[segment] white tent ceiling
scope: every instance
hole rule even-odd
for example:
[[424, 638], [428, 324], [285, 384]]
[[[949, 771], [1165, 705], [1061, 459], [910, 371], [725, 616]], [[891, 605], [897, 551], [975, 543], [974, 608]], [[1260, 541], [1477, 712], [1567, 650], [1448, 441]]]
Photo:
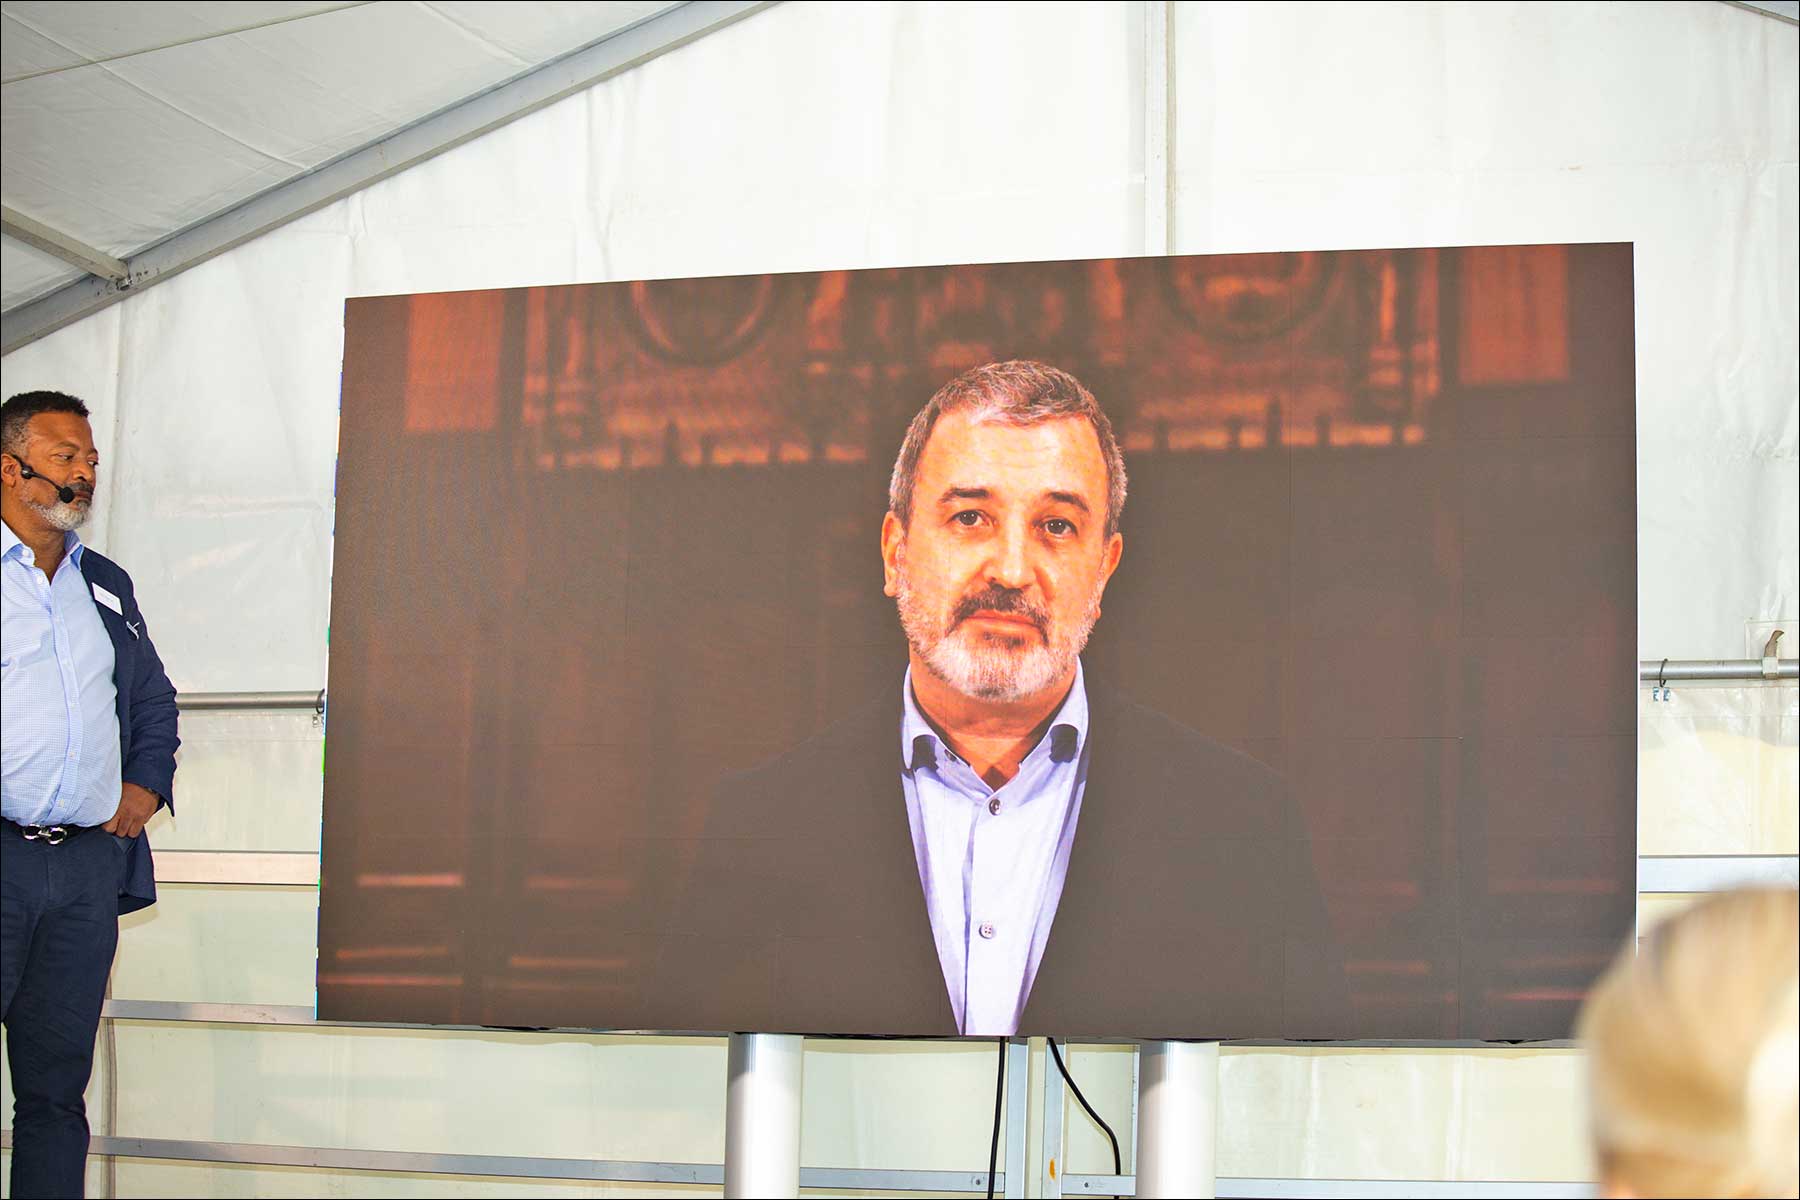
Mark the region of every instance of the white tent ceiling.
[[[435, 113], [675, 6], [666, 0], [535, 4], [524, 0], [330, 3], [269, 2], [65, 3], [7, 1], [0, 5], [0, 68], [4, 145], [0, 160], [0, 198], [9, 210], [116, 258], [129, 258], [141, 249]], [[0, 307], [9, 310], [85, 276], [80, 268], [7, 235], [0, 243]]]
[[[763, 4], [658, 0], [567, 2], [444, 0], [102, 2], [0, 2], [1, 191], [7, 235], [0, 239], [0, 310], [8, 314], [7, 350], [100, 308], [124, 292], [102, 275], [140, 289], [334, 198], [639, 61], [758, 9]], [[1723, 0], [1793, 22], [1800, 2]], [[62, 245], [60, 255], [40, 248], [46, 241]]]

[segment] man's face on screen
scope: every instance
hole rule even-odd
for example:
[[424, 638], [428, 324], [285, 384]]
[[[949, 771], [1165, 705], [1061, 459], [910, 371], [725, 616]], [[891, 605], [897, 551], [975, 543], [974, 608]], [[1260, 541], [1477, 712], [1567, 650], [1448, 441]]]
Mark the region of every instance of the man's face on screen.
[[882, 540], [887, 594], [895, 599], [915, 660], [950, 687], [972, 698], [1010, 704], [1067, 685], [1097, 617], [1105, 585], [1120, 559], [1122, 539], [1106, 532], [1107, 474], [1097, 435], [1085, 418], [1060, 418], [1021, 427], [965, 409], [942, 416], [929, 437], [918, 468], [910, 521], [904, 528], [891, 512], [884, 523]]

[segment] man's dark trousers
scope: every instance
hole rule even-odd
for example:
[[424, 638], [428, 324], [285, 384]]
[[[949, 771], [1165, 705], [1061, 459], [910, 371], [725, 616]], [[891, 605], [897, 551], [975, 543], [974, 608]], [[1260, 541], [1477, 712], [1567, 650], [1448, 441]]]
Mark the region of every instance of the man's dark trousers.
[[91, 1073], [97, 1027], [118, 938], [119, 894], [127, 841], [99, 829], [89, 829], [58, 845], [27, 838], [10, 821], [0, 827], [0, 1007], [15, 1093], [10, 1191], [15, 1198], [82, 1196], [89, 1132], [83, 1096]]

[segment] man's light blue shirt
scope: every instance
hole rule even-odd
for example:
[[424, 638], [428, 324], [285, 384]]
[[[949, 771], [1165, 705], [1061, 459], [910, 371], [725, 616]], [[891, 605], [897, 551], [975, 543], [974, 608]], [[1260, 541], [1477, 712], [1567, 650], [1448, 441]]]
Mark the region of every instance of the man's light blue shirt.
[[902, 738], [903, 787], [916, 858], [940, 962], [959, 1031], [974, 1036], [1009, 1036], [1016, 1032], [1049, 937], [1065, 881], [1088, 770], [1088, 704], [1079, 662], [1074, 683], [1045, 736], [1025, 757], [1016, 775], [997, 790], [990, 788], [937, 734], [916, 707], [910, 668], [905, 678]]
[[121, 750], [114, 678], [115, 652], [80, 569], [83, 547], [73, 530], [65, 534], [65, 553], [51, 580], [35, 564], [34, 552], [0, 521], [0, 712], [0, 815], [19, 824], [101, 826], [115, 815], [121, 796]]

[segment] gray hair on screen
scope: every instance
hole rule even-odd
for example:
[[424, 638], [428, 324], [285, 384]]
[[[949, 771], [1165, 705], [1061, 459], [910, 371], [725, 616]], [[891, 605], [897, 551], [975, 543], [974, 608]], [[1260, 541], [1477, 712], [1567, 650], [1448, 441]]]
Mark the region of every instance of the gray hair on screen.
[[910, 521], [918, 472], [925, 448], [938, 419], [951, 412], [970, 412], [979, 420], [991, 420], [1019, 426], [1031, 426], [1052, 420], [1078, 417], [1088, 421], [1097, 435], [1108, 478], [1106, 535], [1117, 532], [1127, 493], [1127, 476], [1122, 454], [1109, 419], [1092, 394], [1071, 374], [1037, 361], [1013, 360], [980, 365], [957, 376], [939, 389], [911, 421], [894, 467], [889, 490], [889, 509], [905, 527]]

